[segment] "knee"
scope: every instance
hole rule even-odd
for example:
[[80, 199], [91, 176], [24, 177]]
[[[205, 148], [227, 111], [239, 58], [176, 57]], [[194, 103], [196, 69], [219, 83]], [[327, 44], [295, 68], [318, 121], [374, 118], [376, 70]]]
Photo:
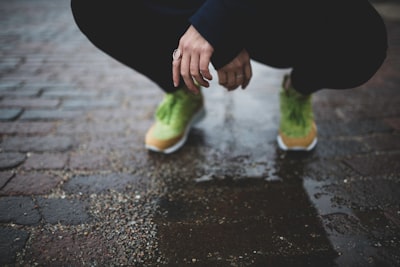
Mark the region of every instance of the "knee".
[[71, 1], [70, 6], [74, 21], [80, 30], [83, 31], [85, 23], [83, 22], [85, 21], [84, 17], [84, 4], [82, 4], [86, 1], [72, 0]]
[[365, 83], [376, 74], [383, 64], [387, 57], [387, 52], [388, 48], [386, 32], [387, 31], [383, 30], [378, 32], [374, 35], [368, 40], [361, 44], [360, 47], [356, 48], [353, 54], [353, 58], [349, 60], [349, 61], [354, 63], [348, 66], [353, 68], [354, 82], [353, 86], [359, 86]]
[[90, 1], [75, 0], [71, 0], [71, 10], [73, 17], [74, 20], [79, 29], [80, 30], [86, 35], [87, 35], [91, 32], [94, 25], [93, 21], [94, 19], [93, 12], [90, 12], [91, 8], [90, 5]]
[[376, 74], [386, 59], [388, 47], [386, 28], [383, 23], [376, 23], [375, 27], [371, 27], [369, 31], [363, 33], [359, 32], [354, 34], [352, 42], [345, 48], [343, 48], [343, 54], [337, 58], [342, 58], [341, 62], [347, 62], [342, 65], [340, 73], [348, 83], [346, 86], [350, 88], [359, 86], [365, 83]]

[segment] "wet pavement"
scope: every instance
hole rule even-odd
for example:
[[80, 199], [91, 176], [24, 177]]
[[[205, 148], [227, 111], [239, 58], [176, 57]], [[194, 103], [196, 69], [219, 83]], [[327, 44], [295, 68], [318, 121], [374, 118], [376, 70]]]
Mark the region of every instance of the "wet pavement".
[[278, 150], [275, 140], [279, 118], [278, 91], [285, 70], [277, 70], [254, 63], [254, 75], [248, 89], [229, 93], [213, 82], [211, 88], [205, 89], [207, 116], [190, 134], [187, 145], [177, 152], [167, 156], [146, 151], [143, 144], [145, 132], [152, 122], [154, 111], [163, 93], [147, 79], [110, 58], [91, 45], [79, 31], [73, 21], [67, 0], [16, 0], [0, 2], [0, 266], [313, 266], [400, 266], [400, 32], [399, 5], [384, 1], [377, 6], [385, 15], [390, 43], [388, 58], [375, 77], [363, 86], [347, 91], [323, 90], [314, 95], [314, 108], [319, 131], [319, 143], [315, 151], [308, 153], [286, 153]]

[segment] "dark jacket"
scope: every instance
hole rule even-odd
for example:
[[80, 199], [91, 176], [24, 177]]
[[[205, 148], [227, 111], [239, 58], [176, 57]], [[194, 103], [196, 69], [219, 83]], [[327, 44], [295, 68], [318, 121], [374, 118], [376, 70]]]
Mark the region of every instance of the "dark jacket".
[[190, 14], [188, 17], [189, 21], [209, 43], [213, 46], [214, 50], [212, 61], [213, 65], [217, 69], [230, 62], [243, 48], [242, 41], [246, 30], [244, 22], [249, 19], [257, 8], [263, 1], [255, 0], [146, 0], [146, 5], [163, 13], [180, 15], [181, 14]]

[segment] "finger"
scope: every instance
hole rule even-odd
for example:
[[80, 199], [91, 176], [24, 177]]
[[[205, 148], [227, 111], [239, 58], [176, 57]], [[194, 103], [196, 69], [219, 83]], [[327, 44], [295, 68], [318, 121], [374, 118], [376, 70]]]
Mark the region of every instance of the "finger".
[[251, 80], [244, 80], [242, 84], [241, 83], [241, 87], [243, 90], [246, 89], [250, 81]]
[[219, 71], [217, 72], [218, 76], [218, 83], [223, 86], [225, 86], [227, 83], [227, 73], [223, 71]]
[[172, 77], [175, 88], [179, 86], [180, 78], [180, 66], [181, 56], [182, 56], [180, 48], [178, 48], [174, 50], [172, 54]]
[[230, 86], [226, 86], [226, 87], [228, 91], [232, 91], [236, 90], [239, 86], [235, 84], [236, 85]]
[[244, 81], [244, 75], [242, 74], [237, 74], [235, 75], [236, 79], [236, 82], [240, 84]]
[[209, 67], [211, 60], [211, 54], [202, 54], [202, 57], [201, 55], [199, 65], [200, 69], [200, 72], [203, 77], [204, 78], [208, 80], [212, 80], [212, 76], [210, 72]]
[[198, 93], [198, 89], [194, 82], [190, 72], [190, 63], [191, 59], [190, 55], [184, 54], [182, 56], [181, 62], [180, 73], [182, 77], [187, 88], [192, 92], [196, 94]]
[[202, 86], [208, 87], [208, 82], [205, 80], [204, 79], [200, 71], [199, 64], [199, 56], [195, 55], [193, 56], [192, 54], [190, 62], [190, 72], [192, 79], [194, 79], [196, 81]]
[[236, 83], [237, 87], [235, 89], [238, 87], [243, 85], [245, 79], [244, 75], [240, 73], [241, 74], [236, 74]]
[[225, 86], [228, 90], [232, 90], [236, 89], [238, 85], [237, 86], [236, 79], [236, 74], [234, 73], [229, 73], [228, 76], [227, 84]]
[[180, 82], [180, 73], [181, 59], [177, 59], [179, 60], [173, 60], [172, 63], [172, 75], [173, 83], [175, 87], [178, 87]]
[[249, 84], [252, 77], [252, 69], [250, 64], [246, 64], [245, 68], [244, 69], [244, 79], [242, 85], [242, 89], [246, 89], [248, 85]]

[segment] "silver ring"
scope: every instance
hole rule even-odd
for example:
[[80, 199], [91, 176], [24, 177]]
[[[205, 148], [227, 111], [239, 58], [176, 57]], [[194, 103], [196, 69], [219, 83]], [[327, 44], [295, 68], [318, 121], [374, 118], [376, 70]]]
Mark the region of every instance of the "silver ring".
[[173, 52], [172, 56], [173, 60], [177, 60], [181, 58], [182, 56], [180, 49], [175, 49]]

